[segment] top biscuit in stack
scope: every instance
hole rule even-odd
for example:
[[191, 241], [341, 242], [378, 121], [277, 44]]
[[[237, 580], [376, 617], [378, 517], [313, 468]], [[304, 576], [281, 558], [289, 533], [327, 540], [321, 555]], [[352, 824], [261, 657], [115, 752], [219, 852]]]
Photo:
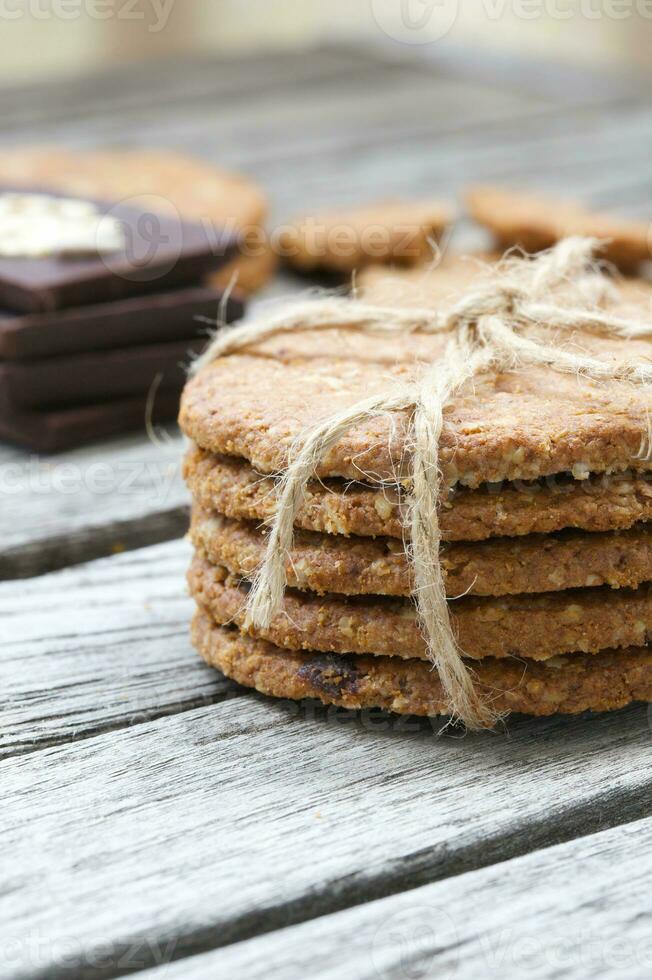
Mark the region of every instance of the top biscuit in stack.
[[[447, 713], [441, 686], [429, 663], [410, 594], [412, 583], [403, 545], [402, 511], [410, 477], [406, 414], [373, 419], [347, 433], [322, 461], [296, 520], [297, 534], [287, 570], [289, 586], [282, 611], [266, 629], [245, 628], [243, 612], [249, 580], [263, 556], [265, 530], [274, 506], [273, 474], [284, 471], [293, 442], [311, 425], [398, 381], [410, 379], [421, 363], [440, 356], [441, 340], [424, 336], [387, 340], [334, 330], [280, 336], [210, 364], [185, 388], [180, 425], [194, 443], [186, 460], [186, 476], [195, 500], [192, 534], [196, 552], [189, 578], [199, 608], [192, 634], [203, 656], [240, 682], [283, 697], [312, 697], [348, 707], [379, 707], [430, 715]], [[652, 659], [645, 645], [652, 626], [652, 537], [647, 528], [652, 506], [647, 420], [650, 393], [615, 384], [601, 384], [538, 367], [476, 379], [446, 408], [440, 455], [446, 491], [441, 507], [442, 564], [460, 646], [496, 709], [541, 714], [613, 709], [634, 700], [652, 698]], [[603, 359], [650, 357], [649, 341], [616, 342], [579, 332], [568, 342]]]

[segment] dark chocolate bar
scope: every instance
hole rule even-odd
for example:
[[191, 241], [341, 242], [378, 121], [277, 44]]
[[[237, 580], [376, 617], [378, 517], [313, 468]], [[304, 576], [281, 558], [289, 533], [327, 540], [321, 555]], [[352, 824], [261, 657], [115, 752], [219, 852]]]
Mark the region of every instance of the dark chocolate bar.
[[158, 390], [155, 397], [150, 400], [145, 396], [47, 412], [29, 411], [10, 411], [0, 403], [0, 438], [39, 453], [54, 453], [110, 438], [131, 431], [139, 430], [145, 433], [150, 425], [174, 421], [178, 413], [180, 393], [179, 388], [170, 390]]
[[[0, 308], [30, 312], [43, 312], [110, 301], [200, 281], [234, 255], [238, 245], [237, 239], [162, 211], [154, 213], [127, 204], [92, 201], [100, 212], [116, 219], [122, 227], [124, 241], [118, 249], [97, 255], [26, 257], [0, 256]], [[45, 194], [52, 198], [66, 198], [63, 194], [35, 189], [1, 187], [0, 194]]]
[[192, 355], [199, 353], [207, 341], [202, 339], [64, 356], [23, 362], [0, 362], [0, 390], [3, 404], [13, 409], [53, 408], [58, 406], [84, 404], [146, 393], [154, 382], [165, 388], [182, 387]]
[[217, 320], [218, 316], [227, 323], [242, 317], [244, 310], [243, 300], [232, 294], [225, 303], [221, 291], [207, 287], [187, 287], [187, 288], [50, 313], [16, 314], [0, 312], [0, 360], [19, 360], [169, 341], [190, 339], [206, 336], [211, 327], [197, 318]]

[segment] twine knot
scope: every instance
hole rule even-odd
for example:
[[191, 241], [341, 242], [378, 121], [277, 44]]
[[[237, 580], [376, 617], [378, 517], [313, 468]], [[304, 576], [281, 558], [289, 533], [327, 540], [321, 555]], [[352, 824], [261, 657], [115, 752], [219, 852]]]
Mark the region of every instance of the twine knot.
[[445, 330], [453, 331], [462, 327], [475, 327], [484, 317], [497, 317], [503, 320], [509, 320], [523, 297], [523, 290], [515, 284], [505, 281], [496, 280], [488, 282], [482, 287], [470, 295], [459, 300], [447, 315], [443, 325]]

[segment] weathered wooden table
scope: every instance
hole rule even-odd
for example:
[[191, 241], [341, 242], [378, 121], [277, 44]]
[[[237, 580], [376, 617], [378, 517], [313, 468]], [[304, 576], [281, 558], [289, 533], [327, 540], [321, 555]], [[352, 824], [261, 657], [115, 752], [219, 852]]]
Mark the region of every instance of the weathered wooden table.
[[[437, 738], [427, 722], [295, 707], [242, 690], [199, 663], [186, 637], [191, 604], [184, 591], [186, 496], [179, 477], [182, 440], [174, 432], [155, 444], [136, 438], [43, 460], [4, 446], [0, 451], [0, 566], [1, 832], [0, 977], [116, 977], [138, 969], [149, 978], [317, 977], [649, 977], [652, 972], [652, 818], [652, 734], [645, 706], [607, 716], [513, 722], [505, 735]], [[514, 179], [651, 217], [649, 154], [652, 143], [652, 114], [643, 86], [435, 53], [430, 63], [404, 59], [411, 50], [397, 47], [392, 60], [346, 49], [142, 69], [103, 78], [0, 95], [4, 142], [60, 140], [71, 145], [163, 145], [191, 151], [254, 175], [269, 189], [279, 221], [297, 209], [391, 193], [451, 195], [472, 180]]]

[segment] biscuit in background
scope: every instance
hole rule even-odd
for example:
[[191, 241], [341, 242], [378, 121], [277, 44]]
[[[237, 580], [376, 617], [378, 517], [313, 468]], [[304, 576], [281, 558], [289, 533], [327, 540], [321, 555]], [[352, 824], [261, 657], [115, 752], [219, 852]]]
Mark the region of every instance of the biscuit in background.
[[517, 245], [530, 254], [550, 247], [562, 238], [574, 235], [592, 237], [605, 240], [603, 256], [624, 271], [635, 271], [639, 265], [650, 260], [650, 227], [647, 222], [628, 220], [588, 209], [578, 203], [532, 193], [507, 190], [491, 186], [477, 186], [469, 189], [464, 195], [469, 216], [493, 233], [497, 249], [503, 250]]
[[395, 263], [408, 266], [422, 264], [432, 257], [434, 248], [454, 219], [454, 211], [448, 204], [437, 201], [385, 201], [354, 208], [302, 216], [278, 231], [279, 252], [288, 265], [302, 272], [320, 271], [347, 276], [356, 270], [375, 263]]

